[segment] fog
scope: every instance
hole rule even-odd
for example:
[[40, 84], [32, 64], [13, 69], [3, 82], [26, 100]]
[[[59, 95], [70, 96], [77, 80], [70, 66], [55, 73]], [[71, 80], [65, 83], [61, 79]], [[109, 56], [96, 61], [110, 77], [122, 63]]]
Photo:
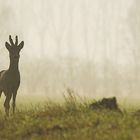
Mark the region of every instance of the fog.
[[125, 97], [133, 97], [140, 98], [140, 62], [139, 64], [140, 56], [140, 51], [139, 47], [140, 43], [139, 39], [140, 29], [140, 20], [139, 18], [140, 12], [139, 8], [140, 4], [138, 0], [92, 0], [14, 0], [6, 0], [4, 1], [0, 0], [0, 70], [8, 68], [9, 62], [8, 52], [4, 45], [8, 38], [9, 33], [13, 36], [19, 35], [19, 39], [24, 40], [25, 44], [24, 48], [21, 52], [20, 64], [21, 80], [21, 84], [18, 95], [32, 95], [39, 96], [43, 95], [56, 97], [63, 94], [68, 87], [81, 96], [94, 97], [112, 96]]

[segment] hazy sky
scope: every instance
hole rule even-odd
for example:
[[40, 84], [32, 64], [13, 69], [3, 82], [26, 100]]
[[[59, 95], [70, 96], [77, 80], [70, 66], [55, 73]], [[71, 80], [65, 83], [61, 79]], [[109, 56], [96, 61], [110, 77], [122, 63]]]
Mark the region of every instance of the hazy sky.
[[[126, 50], [121, 47], [126, 43], [124, 39], [129, 31], [127, 29], [126, 20], [129, 8], [133, 0], [107, 0], [109, 1], [101, 0], [38, 0], [12, 0], [12, 3], [10, 0], [0, 1], [1, 11], [0, 10], [1, 21], [1, 27], [0, 36], [2, 40], [0, 43], [3, 47], [8, 34], [13, 34], [11, 35], [19, 34], [21, 38], [25, 40], [26, 47], [25, 54], [31, 55], [34, 57], [40, 57], [40, 48], [44, 48], [44, 54], [49, 57], [57, 59], [57, 55], [65, 56], [69, 55], [73, 55], [74, 57], [87, 58], [87, 54], [90, 59], [96, 58], [98, 62], [102, 57], [106, 50], [107, 57], [112, 57], [116, 51], [119, 53], [120, 57], [123, 57]], [[120, 53], [120, 48], [122, 49]]]
[[[131, 88], [132, 91], [138, 91], [137, 89], [139, 85], [135, 85], [135, 75], [134, 75], [136, 67], [133, 49], [134, 45], [135, 45], [132, 32], [129, 23], [129, 17], [131, 20], [130, 12], [136, 0], [70, 0], [11, 0], [6, 0], [4, 1], [0, 0], [0, 51], [0, 69], [8, 67], [8, 55], [7, 51], [4, 47], [4, 44], [7, 39], [9, 34], [13, 35], [19, 35], [19, 39], [24, 40], [25, 42], [25, 46], [22, 52], [21, 61], [24, 85], [27, 86], [24, 78], [28, 79], [31, 76], [27, 76], [27, 70], [34, 71], [33, 66], [32, 68], [28, 67], [29, 59], [35, 66], [38, 61], [48, 61], [46, 60], [56, 61], [57, 66], [53, 70], [52, 66], [46, 64], [41, 66], [47, 67], [47, 70], [54, 71], [60, 67], [60, 76], [59, 74], [55, 77], [53, 73], [52, 78], [49, 74], [49, 79], [52, 83], [50, 87], [54, 87], [54, 80], [61, 80], [57, 83], [62, 83], [67, 85], [68, 81], [62, 81], [65, 79], [75, 80], [78, 86], [76, 88], [78, 91], [83, 90], [87, 92], [104, 93], [105, 88], [110, 89], [111, 83], [113, 78], [114, 86], [117, 77], [117, 84], [116, 88], [122, 84], [125, 85], [118, 91], [123, 93]], [[87, 86], [84, 82], [79, 84], [81, 80], [77, 77], [77, 73], [81, 73], [82, 79], [87, 81]], [[67, 75], [70, 67], [70, 63], [73, 75]], [[91, 75], [86, 76], [84, 71], [90, 70]], [[82, 66], [86, 64], [90, 63], [90, 67]], [[84, 70], [79, 71], [80, 67], [85, 67]], [[109, 93], [114, 92], [114, 90], [107, 90]], [[105, 85], [107, 79], [109, 84]], [[132, 87], [128, 84], [132, 82]], [[67, 61], [70, 59], [71, 63]], [[93, 82], [97, 83], [92, 85]], [[74, 87], [70, 84], [73, 89]], [[65, 68], [65, 63], [67, 64]], [[38, 79], [36, 75], [36, 80]], [[96, 86], [96, 90], [94, 90]]]

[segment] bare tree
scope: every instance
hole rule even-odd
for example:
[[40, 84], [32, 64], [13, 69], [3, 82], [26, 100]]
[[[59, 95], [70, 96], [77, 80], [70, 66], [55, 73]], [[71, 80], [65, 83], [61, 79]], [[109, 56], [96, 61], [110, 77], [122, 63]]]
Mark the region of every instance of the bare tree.
[[130, 30], [131, 36], [133, 41], [133, 45], [131, 49], [134, 60], [135, 66], [135, 79], [134, 77], [135, 85], [134, 83], [135, 87], [135, 89], [136, 91], [139, 86], [140, 72], [139, 73], [140, 69], [140, 62], [139, 64], [140, 58], [140, 38], [139, 40], [140, 34], [140, 10], [139, 6], [140, 8], [140, 1], [138, 0], [134, 0], [129, 10], [128, 19], [128, 26]]

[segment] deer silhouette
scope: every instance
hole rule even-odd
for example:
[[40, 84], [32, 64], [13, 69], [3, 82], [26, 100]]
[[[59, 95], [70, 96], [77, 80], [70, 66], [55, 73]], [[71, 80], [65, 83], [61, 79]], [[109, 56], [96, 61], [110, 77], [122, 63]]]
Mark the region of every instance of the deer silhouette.
[[11, 39], [11, 34], [9, 37], [9, 44], [7, 41], [5, 44], [6, 47], [9, 52], [10, 64], [8, 69], [6, 70], [1, 71], [0, 74], [0, 98], [2, 93], [3, 92], [6, 97], [4, 104], [5, 112], [7, 116], [9, 116], [10, 102], [10, 101], [13, 96], [13, 104], [12, 102], [13, 110], [13, 115], [15, 112], [16, 98], [18, 87], [19, 89], [20, 81], [20, 74], [18, 66], [20, 55], [20, 51], [23, 47], [24, 46], [24, 42], [23, 41], [18, 44], [18, 38], [16, 35], [15, 42], [14, 44], [12, 37]]

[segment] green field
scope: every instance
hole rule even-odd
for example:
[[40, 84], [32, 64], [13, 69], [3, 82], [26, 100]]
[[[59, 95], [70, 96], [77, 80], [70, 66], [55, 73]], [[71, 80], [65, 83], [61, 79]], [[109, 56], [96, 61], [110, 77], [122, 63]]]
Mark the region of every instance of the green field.
[[110, 110], [105, 109], [101, 109], [93, 110], [89, 108], [90, 101], [83, 100], [75, 98], [75, 97], [71, 95], [63, 98], [65, 99], [63, 102], [59, 103], [49, 101], [43, 102], [39, 104], [27, 105], [26, 106], [18, 105], [15, 115], [10, 114], [10, 117], [5, 117], [3, 111], [0, 112], [1, 115], [0, 120], [0, 140], [79, 140], [77, 139], [84, 140], [140, 140], [140, 114], [134, 115], [129, 109], [127, 110], [123, 109], [123, 113], [122, 114], [118, 112]]

